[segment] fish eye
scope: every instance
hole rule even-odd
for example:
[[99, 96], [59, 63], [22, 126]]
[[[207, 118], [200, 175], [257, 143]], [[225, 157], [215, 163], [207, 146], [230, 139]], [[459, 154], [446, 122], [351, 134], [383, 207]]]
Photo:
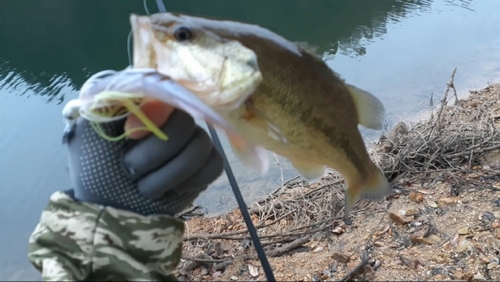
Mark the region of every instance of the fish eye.
[[181, 27], [174, 31], [174, 37], [179, 41], [183, 41], [190, 40], [192, 37], [192, 33], [188, 28], [184, 27]]

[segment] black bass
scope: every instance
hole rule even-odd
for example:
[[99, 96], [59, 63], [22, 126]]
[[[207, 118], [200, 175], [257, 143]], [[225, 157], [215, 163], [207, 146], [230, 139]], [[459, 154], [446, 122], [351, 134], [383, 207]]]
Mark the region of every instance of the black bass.
[[[358, 124], [373, 129], [382, 129], [385, 114], [384, 105], [373, 95], [346, 83], [326, 65], [323, 60], [304, 44], [294, 43], [260, 26], [232, 21], [210, 19], [171, 13], [159, 13], [148, 16], [131, 15], [130, 19], [134, 37], [134, 67], [150, 67], [170, 77], [188, 89], [224, 117], [246, 138], [256, 144], [287, 158], [302, 176], [312, 183], [325, 175], [325, 165], [337, 170], [346, 181], [345, 217], [349, 216], [352, 207], [359, 198], [379, 200], [392, 191], [391, 187], [385, 176], [370, 158], [358, 128]], [[237, 144], [232, 144], [234, 152], [244, 161], [246, 157]], [[256, 66], [260, 71], [259, 75], [251, 72]]]

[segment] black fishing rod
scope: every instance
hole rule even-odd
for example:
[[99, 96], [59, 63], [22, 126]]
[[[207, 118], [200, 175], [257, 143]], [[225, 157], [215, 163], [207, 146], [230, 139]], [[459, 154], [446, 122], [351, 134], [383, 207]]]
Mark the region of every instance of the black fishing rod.
[[[240, 190], [237, 182], [231, 168], [224, 150], [217, 133], [215, 129], [211, 125], [207, 123], [208, 128], [215, 146], [219, 151], [223, 158], [225, 171], [234, 194], [242, 214], [256, 251], [259, 259], [263, 268], [265, 274], [268, 281], [276, 281], [271, 267], [269, 263], [259, 237], [251, 219], [248, 209]], [[159, 12], [166, 12], [166, 9], [162, 0], [156, 0], [156, 2]]]

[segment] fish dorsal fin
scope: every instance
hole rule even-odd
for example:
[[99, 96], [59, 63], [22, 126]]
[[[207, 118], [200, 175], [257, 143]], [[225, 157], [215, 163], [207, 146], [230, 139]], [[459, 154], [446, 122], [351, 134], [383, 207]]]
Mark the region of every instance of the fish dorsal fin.
[[317, 57], [321, 57], [319, 56], [321, 55], [317, 54], [318, 46], [311, 45], [306, 42], [295, 42], [296, 45], [303, 50], [308, 53]]
[[379, 130], [383, 128], [383, 125], [385, 117], [385, 110], [384, 106], [378, 98], [368, 92], [348, 84], [346, 85], [353, 99], [356, 109], [358, 117], [359, 124], [371, 129]]

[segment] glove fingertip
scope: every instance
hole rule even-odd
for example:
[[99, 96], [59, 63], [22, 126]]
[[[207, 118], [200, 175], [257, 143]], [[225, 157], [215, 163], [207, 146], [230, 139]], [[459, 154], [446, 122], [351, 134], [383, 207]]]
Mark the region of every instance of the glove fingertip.
[[140, 181], [139, 180], [138, 187], [139, 193], [143, 196], [147, 198], [152, 200], [156, 200], [162, 197], [169, 189], [166, 189], [169, 187], [162, 187], [161, 189], [157, 187], [158, 186], [153, 184], [155, 183], [148, 183], [147, 178]]

